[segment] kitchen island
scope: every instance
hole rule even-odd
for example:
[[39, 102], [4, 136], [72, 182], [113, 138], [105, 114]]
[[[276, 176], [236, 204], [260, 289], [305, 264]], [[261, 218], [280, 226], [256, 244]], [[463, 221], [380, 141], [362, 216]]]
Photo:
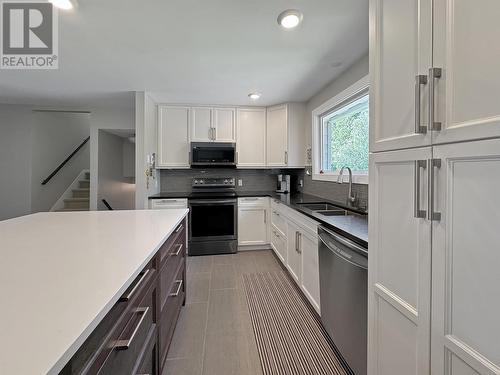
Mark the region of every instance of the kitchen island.
[[[169, 340], [185, 295], [185, 283], [186, 217], [188, 209], [168, 210], [39, 213], [0, 222], [0, 288], [3, 304], [0, 314], [0, 374], [51, 374], [80, 372], [95, 373], [97, 368], [121, 372], [120, 365], [131, 363], [134, 369], [159, 371], [169, 345]], [[144, 355], [144, 365], [138, 362]]]

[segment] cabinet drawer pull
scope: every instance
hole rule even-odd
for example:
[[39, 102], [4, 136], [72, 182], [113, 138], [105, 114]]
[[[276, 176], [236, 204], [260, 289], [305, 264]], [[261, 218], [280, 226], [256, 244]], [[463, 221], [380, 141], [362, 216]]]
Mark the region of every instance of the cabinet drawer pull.
[[441, 168], [441, 159], [430, 159], [428, 162], [428, 209], [427, 213], [428, 217], [428, 220], [437, 221], [439, 222], [441, 219], [441, 213], [435, 211], [435, 207], [434, 203], [435, 197], [435, 177], [434, 168]]
[[149, 269], [145, 271], [139, 280], [132, 289], [126, 296], [122, 296], [119, 300], [121, 302], [125, 302], [130, 300], [136, 291], [142, 284], [146, 278], [150, 271], [150, 269]]
[[420, 175], [420, 169], [426, 170], [426, 160], [416, 160], [414, 167], [415, 168], [414, 173], [415, 173], [414, 180], [414, 218], [426, 218], [426, 211], [420, 209], [421, 204], [420, 191], [421, 180]]
[[169, 296], [172, 297], [177, 297], [179, 294], [183, 284], [183, 280], [176, 280], [175, 283], [178, 283], [178, 287], [175, 293], [170, 293]]
[[442, 68], [429, 68], [429, 76], [428, 80], [429, 84], [429, 122], [428, 127], [430, 131], [441, 131], [441, 122], [436, 122], [435, 119], [435, 80], [441, 78], [442, 74]]
[[120, 350], [128, 350], [131, 345], [133, 341], [149, 310], [149, 306], [144, 308], [137, 308], [135, 312], [141, 314], [141, 317], [133, 331], [132, 334], [128, 340], [120, 340], [116, 341], [115, 345], [115, 349]]
[[184, 228], [182, 223], [175, 231], [175, 233], [177, 233]]
[[172, 254], [175, 256], [179, 256], [179, 255], [182, 250], [184, 245], [183, 244], [179, 244], [178, 246], [178, 250], [174, 253]]
[[260, 199], [257, 197], [253, 198], [243, 198], [243, 200], [248, 201], [256, 201]]
[[427, 132], [427, 128], [421, 125], [421, 86], [427, 84], [427, 75], [416, 75], [415, 86], [415, 134], [424, 134]]

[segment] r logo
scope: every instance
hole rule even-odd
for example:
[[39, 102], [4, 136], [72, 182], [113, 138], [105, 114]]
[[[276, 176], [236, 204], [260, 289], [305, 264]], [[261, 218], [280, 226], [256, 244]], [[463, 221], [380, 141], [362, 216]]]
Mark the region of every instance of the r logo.
[[48, 55], [53, 54], [53, 7], [51, 3], [30, 3], [20, 2], [16, 3], [11, 2], [2, 4], [2, 33], [3, 37], [2, 44], [3, 48], [2, 53], [5, 55], [13, 54], [20, 55]]

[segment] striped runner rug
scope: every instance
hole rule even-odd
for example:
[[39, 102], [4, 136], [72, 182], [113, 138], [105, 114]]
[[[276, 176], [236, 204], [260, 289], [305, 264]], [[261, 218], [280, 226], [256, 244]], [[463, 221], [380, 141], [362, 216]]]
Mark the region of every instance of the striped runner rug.
[[264, 375], [296, 375], [308, 374], [315, 375], [346, 375], [352, 373], [344, 368], [341, 360], [331, 345], [328, 337], [320, 322], [286, 275], [280, 272], [270, 272], [243, 274], [243, 282], [260, 359]]

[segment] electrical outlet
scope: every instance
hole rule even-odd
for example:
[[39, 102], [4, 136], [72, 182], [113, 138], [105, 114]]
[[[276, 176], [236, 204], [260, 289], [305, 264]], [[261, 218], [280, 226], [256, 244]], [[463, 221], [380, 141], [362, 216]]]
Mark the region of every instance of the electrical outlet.
[[239, 187], [243, 186], [243, 180], [242, 179], [238, 179], [238, 185]]

